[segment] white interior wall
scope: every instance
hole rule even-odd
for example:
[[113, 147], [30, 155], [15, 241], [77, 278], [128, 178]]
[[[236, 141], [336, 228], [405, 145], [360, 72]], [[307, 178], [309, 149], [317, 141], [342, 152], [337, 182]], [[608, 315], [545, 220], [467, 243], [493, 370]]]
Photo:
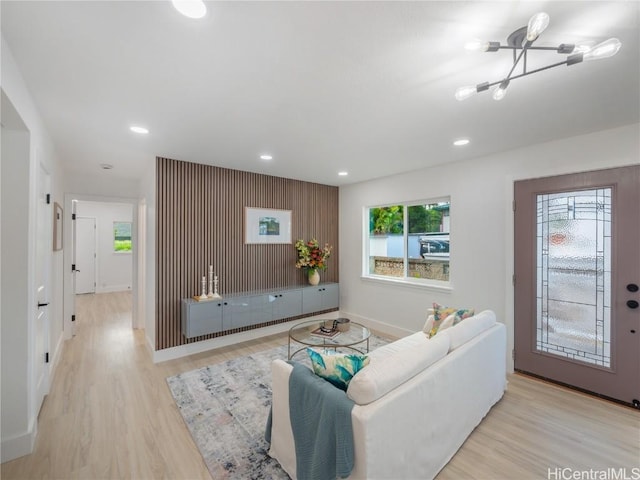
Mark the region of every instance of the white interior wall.
[[[513, 267], [513, 220], [512, 216], [513, 184], [515, 180], [614, 167], [639, 163], [640, 139], [638, 123], [614, 129], [542, 144], [467, 161], [448, 164], [409, 173], [342, 187], [340, 191], [340, 269], [341, 313], [373, 324], [394, 333], [411, 332], [421, 329], [426, 319], [426, 309], [434, 302], [457, 307], [473, 307], [477, 310], [490, 309], [496, 311], [498, 318], [507, 325], [509, 334], [508, 365], [511, 370], [513, 365], [510, 355], [513, 343], [513, 288], [511, 282]], [[451, 196], [451, 291], [361, 279], [363, 252], [363, 209], [368, 206], [420, 199]]]
[[[40, 405], [35, 401], [35, 372], [33, 355], [35, 338], [33, 327], [37, 311], [35, 297], [35, 230], [37, 195], [35, 188], [36, 175], [41, 164], [50, 175], [52, 202], [62, 203], [62, 170], [55, 153], [53, 145], [30, 95], [6, 41], [1, 37], [1, 73], [3, 138], [2, 143], [2, 268], [2, 375], [1, 384], [2, 398], [1, 457], [3, 462], [31, 452], [37, 432], [37, 417]], [[63, 344], [61, 252], [51, 252], [50, 284], [52, 288], [49, 306], [49, 379], [58, 362]], [[17, 138], [12, 134], [4, 132], [15, 128], [14, 120], [18, 120], [23, 126], [22, 138]]]
[[156, 163], [155, 159], [149, 160], [146, 172], [139, 185], [141, 199], [140, 204], [144, 206], [141, 210], [145, 215], [143, 223], [145, 231], [144, 235], [145, 239], [144, 251], [139, 253], [145, 257], [143, 263], [144, 270], [139, 277], [139, 282], [140, 295], [144, 296], [143, 305], [139, 310], [144, 316], [144, 322], [145, 334], [148, 346], [151, 352], [155, 352], [155, 341], [156, 337], [155, 324], [155, 292], [156, 238], [155, 234], [156, 224]]
[[108, 203], [85, 201], [78, 201], [76, 209], [77, 216], [84, 217], [92, 217], [96, 219], [96, 293], [101, 293], [132, 290], [132, 253], [113, 252], [113, 225], [114, 221], [133, 222], [133, 206], [130, 204]]
[[129, 178], [119, 177], [116, 169], [105, 170], [96, 164], [95, 167], [95, 172], [88, 173], [84, 172], [66, 171], [64, 179], [64, 191], [80, 195], [84, 195], [91, 196], [96, 198], [100, 197], [113, 198], [116, 203], [118, 198], [138, 198], [139, 194], [139, 180]]
[[1, 154], [2, 158], [1, 213], [2, 228], [1, 233], [2, 293], [1, 316], [1, 357], [2, 369], [1, 412], [2, 460], [5, 460], [4, 449], [13, 449], [10, 445], [15, 439], [21, 444], [26, 441], [28, 445], [20, 445], [21, 449], [28, 448], [29, 417], [27, 400], [29, 355], [28, 342], [28, 291], [25, 287], [28, 283], [27, 269], [23, 267], [28, 263], [28, 251], [24, 246], [28, 233], [28, 217], [15, 208], [16, 203], [28, 203], [28, 179], [29, 161], [23, 161], [29, 158], [29, 133], [25, 131], [13, 131], [2, 128]]

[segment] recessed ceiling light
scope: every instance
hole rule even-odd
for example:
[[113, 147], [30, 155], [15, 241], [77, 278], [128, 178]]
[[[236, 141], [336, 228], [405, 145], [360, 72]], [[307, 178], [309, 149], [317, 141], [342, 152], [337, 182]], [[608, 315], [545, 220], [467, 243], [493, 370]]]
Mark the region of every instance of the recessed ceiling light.
[[458, 146], [462, 146], [466, 145], [470, 143], [470, 140], [468, 139], [460, 139], [453, 142], [453, 145]]
[[264, 155], [260, 155], [260, 159], [265, 160], [272, 160], [273, 157], [272, 156], [267, 154], [262, 154]]
[[105, 170], [109, 170], [114, 168], [114, 166], [110, 164], [109, 164], [104, 163], [100, 164], [100, 167]]
[[146, 128], [139, 126], [131, 126], [130, 129], [133, 132], [141, 134], [148, 134], [149, 132], [150, 131]]
[[347, 176], [348, 174], [348, 172], [346, 171], [342, 171], [338, 172], [338, 175], [341, 176]]
[[206, 15], [206, 6], [202, 0], [172, 0], [172, 3], [178, 12], [187, 17], [195, 19], [201, 18]]

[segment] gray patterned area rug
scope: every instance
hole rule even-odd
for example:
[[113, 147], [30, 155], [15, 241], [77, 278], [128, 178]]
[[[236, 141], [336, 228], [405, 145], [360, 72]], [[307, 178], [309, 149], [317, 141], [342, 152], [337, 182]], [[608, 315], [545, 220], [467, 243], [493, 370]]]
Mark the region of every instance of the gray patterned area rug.
[[[289, 479], [276, 461], [267, 455], [269, 445], [263, 438], [271, 401], [271, 361], [277, 358], [287, 359], [287, 345], [279, 347], [166, 378], [169, 388], [191, 434], [202, 455], [211, 475], [215, 479]], [[388, 341], [372, 335], [370, 341], [371, 351]], [[303, 363], [308, 362], [308, 355], [301, 353], [294, 358]]]

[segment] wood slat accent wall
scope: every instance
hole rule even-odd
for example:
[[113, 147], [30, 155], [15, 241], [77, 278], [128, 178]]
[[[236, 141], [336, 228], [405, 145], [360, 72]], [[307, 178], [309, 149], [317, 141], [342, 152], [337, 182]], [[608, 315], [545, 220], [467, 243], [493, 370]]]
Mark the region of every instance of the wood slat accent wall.
[[[208, 266], [212, 264], [219, 281], [220, 295], [308, 284], [304, 272], [295, 268], [296, 254], [293, 243], [300, 237], [306, 240], [316, 237], [321, 244], [328, 243], [334, 247], [328, 269], [321, 273], [321, 281], [338, 282], [338, 188], [331, 186], [157, 157], [156, 195], [157, 215], [156, 230], [156, 349], [159, 350], [219, 336], [214, 334], [186, 340], [181, 333], [181, 299], [199, 294], [202, 276], [208, 276]], [[292, 244], [244, 244], [245, 207], [292, 210]]]

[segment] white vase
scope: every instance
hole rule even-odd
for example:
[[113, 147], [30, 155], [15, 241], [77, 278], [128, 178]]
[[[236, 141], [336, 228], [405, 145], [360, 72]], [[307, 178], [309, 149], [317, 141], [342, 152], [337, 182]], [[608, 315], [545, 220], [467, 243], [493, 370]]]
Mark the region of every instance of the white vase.
[[308, 274], [308, 278], [309, 284], [315, 286], [319, 284], [320, 280], [320, 276], [318, 270], [312, 269], [314, 270], [310, 270]]

